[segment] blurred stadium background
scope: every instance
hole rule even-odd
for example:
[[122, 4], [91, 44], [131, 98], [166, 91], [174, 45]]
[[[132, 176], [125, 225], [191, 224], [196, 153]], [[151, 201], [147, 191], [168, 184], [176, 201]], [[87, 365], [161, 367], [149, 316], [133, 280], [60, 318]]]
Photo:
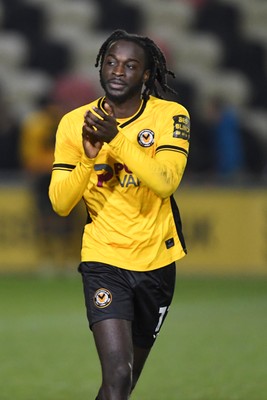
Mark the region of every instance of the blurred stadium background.
[[183, 182], [176, 196], [182, 212], [189, 252], [189, 256], [179, 264], [182, 271], [189, 273], [267, 275], [267, 211], [266, 207], [267, 157], [267, 2], [262, 0], [187, 0], [146, 1], [120, 0], [76, 0], [0, 0], [0, 205], [0, 270], [6, 273], [20, 271], [72, 270], [78, 264], [81, 231], [85, 216], [82, 204], [66, 221], [54, 215], [47, 200], [47, 188], [53, 155], [54, 136], [58, 121], [63, 113], [101, 94], [98, 82], [98, 71], [94, 66], [96, 56], [102, 42], [112, 30], [119, 28], [151, 36], [165, 52], [170, 67], [176, 74], [176, 81], [168, 82], [176, 87], [178, 94], [175, 98], [187, 107], [192, 117], [192, 137], [190, 158]]
[[267, 2], [263, 0], [74, 0], [0, 0], [0, 314], [1, 400], [68, 400], [95, 396], [99, 380], [99, 366], [91, 337], [87, 330], [81, 287], [76, 271], [80, 256], [80, 240], [86, 216], [82, 203], [68, 218], [59, 218], [52, 212], [47, 195], [56, 126], [63, 113], [100, 95], [97, 70], [94, 66], [99, 47], [112, 30], [120, 28], [152, 37], [165, 52], [169, 66], [177, 75], [174, 84], [179, 95], [173, 97], [187, 107], [192, 117], [192, 137], [190, 158], [183, 182], [175, 195], [181, 211], [189, 255], [178, 264], [177, 290], [166, 328], [149, 361], [134, 398], [177, 400], [266, 400], [267, 267]]

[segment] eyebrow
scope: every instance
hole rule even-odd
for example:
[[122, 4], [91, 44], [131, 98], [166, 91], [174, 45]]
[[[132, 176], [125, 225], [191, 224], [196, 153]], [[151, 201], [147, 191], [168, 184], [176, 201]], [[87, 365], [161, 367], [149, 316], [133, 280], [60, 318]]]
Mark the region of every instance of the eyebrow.
[[[141, 61], [137, 59], [133, 58], [130, 58], [126, 59], [126, 62], [133, 62], [140, 63]], [[112, 57], [116, 59], [118, 58], [112, 53], [108, 53], [107, 52], [106, 57]]]

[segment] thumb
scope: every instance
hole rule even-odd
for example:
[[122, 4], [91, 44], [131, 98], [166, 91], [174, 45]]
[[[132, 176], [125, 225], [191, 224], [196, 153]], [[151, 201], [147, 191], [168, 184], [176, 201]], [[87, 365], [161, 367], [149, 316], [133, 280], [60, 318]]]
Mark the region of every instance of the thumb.
[[114, 113], [112, 107], [106, 102], [105, 101], [104, 107], [105, 111], [111, 116], [114, 116]]

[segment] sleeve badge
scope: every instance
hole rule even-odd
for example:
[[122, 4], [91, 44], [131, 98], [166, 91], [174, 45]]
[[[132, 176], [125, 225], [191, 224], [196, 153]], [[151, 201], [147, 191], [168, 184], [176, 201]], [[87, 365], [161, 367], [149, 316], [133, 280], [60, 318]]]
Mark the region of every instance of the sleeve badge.
[[176, 115], [178, 116], [173, 116], [174, 125], [173, 136], [174, 138], [178, 138], [183, 139], [189, 141], [190, 139], [190, 120], [187, 116], [183, 115]]

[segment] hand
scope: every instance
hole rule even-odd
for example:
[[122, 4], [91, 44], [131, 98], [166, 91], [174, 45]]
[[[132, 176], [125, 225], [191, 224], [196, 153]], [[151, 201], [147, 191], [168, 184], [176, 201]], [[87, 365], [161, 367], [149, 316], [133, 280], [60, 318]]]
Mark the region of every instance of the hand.
[[94, 158], [97, 156], [103, 145], [103, 141], [99, 140], [96, 139], [94, 135], [91, 134], [85, 122], [82, 129], [82, 131], [83, 145], [85, 153], [88, 158]]
[[83, 129], [83, 144], [86, 155], [90, 158], [95, 158], [99, 152], [102, 147], [104, 142], [108, 143], [115, 137], [118, 132], [116, 119], [114, 117], [113, 111], [111, 107], [108, 103], [105, 103], [104, 107], [108, 114], [106, 114], [97, 107], [93, 107], [93, 110], [99, 115], [95, 115], [92, 111], [87, 111], [85, 115]]

